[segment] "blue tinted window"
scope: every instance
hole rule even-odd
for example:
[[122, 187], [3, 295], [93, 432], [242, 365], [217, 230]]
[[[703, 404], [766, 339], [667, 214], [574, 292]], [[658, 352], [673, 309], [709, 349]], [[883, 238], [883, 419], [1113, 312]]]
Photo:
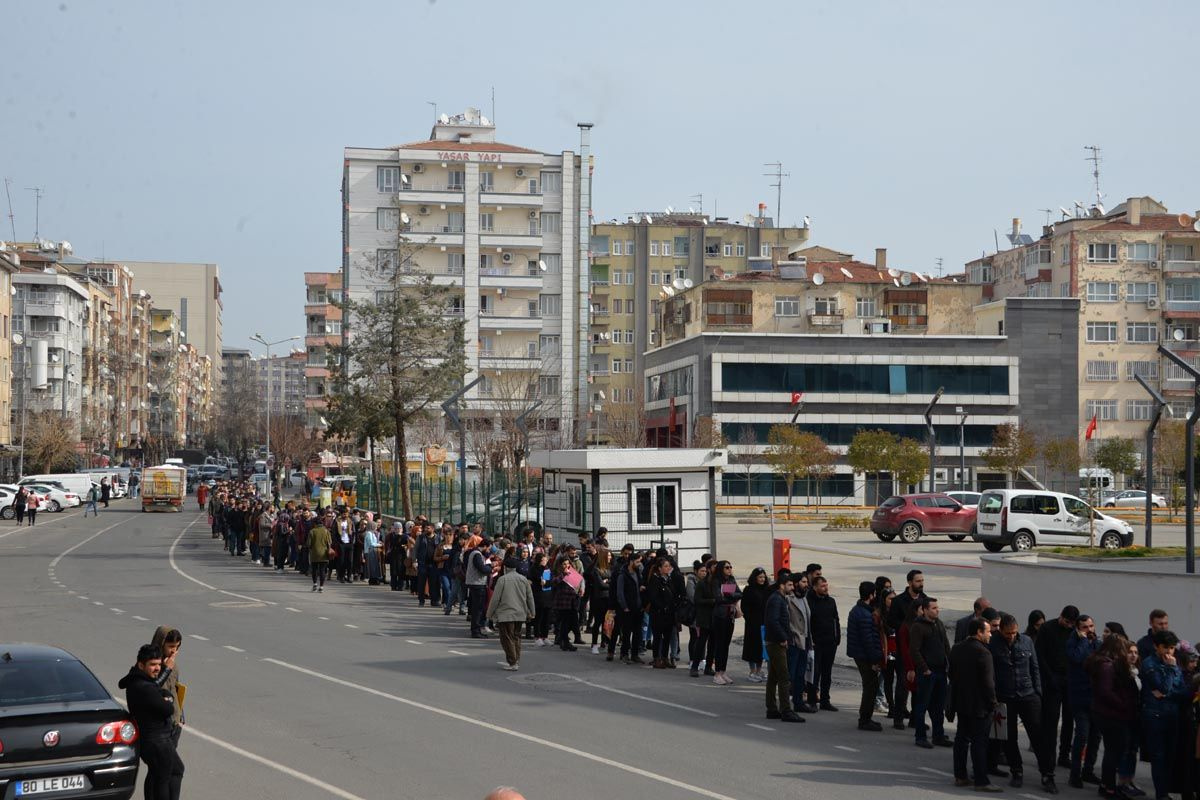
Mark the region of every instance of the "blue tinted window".
[[[828, 445], [845, 446], [850, 444], [855, 434], [862, 430], [885, 430], [898, 436], [915, 439], [923, 443], [927, 441], [928, 432], [923, 424], [874, 424], [866, 425], [854, 423], [817, 423], [799, 422], [796, 427], [800, 430], [816, 434]], [[743, 442], [743, 431], [749, 431], [757, 444], [767, 444], [768, 432], [774, 423], [730, 423], [722, 424], [722, 434], [726, 442], [735, 444]], [[994, 425], [968, 425], [964, 430], [966, 447], [990, 447], [993, 442]], [[957, 446], [959, 442], [958, 425], [935, 425], [935, 433], [939, 446]]]
[[773, 364], [726, 363], [722, 365], [722, 384], [725, 391], [761, 392], [855, 393], [864, 394], [932, 394], [941, 386], [947, 394], [1004, 395], [1009, 394], [1009, 374], [1007, 366], [940, 365]]

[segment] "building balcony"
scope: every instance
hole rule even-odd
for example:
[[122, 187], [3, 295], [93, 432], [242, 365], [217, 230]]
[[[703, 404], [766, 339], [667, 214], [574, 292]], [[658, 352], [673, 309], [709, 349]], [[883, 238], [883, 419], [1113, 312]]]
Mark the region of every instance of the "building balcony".
[[928, 324], [928, 315], [893, 315], [889, 317], [893, 330], [900, 328], [915, 328], [926, 327]]
[[399, 196], [399, 201], [406, 207], [415, 204], [447, 204], [462, 205], [465, 201], [465, 187], [461, 185], [450, 185], [443, 183], [421, 182], [415, 175], [410, 184], [402, 187]]
[[1172, 300], [1168, 299], [1163, 304], [1163, 308], [1170, 316], [1177, 317], [1200, 317], [1200, 301], [1194, 300]]
[[542, 326], [541, 316], [524, 314], [506, 314], [494, 311], [480, 311], [478, 325], [481, 330], [541, 330]]
[[706, 314], [704, 319], [706, 325], [711, 326], [740, 327], [750, 327], [753, 323], [753, 314]]
[[541, 208], [543, 204], [543, 197], [541, 193], [531, 193], [526, 190], [506, 192], [489, 188], [481, 190], [479, 199], [480, 205], [495, 206], [503, 207], [508, 206], [528, 208]]
[[479, 268], [479, 285], [484, 287], [539, 289], [543, 286], [542, 273], [535, 268], [535, 273], [531, 274], [527, 265], [523, 263], [519, 265], [514, 264]]
[[1165, 262], [1164, 271], [1174, 273], [1191, 273], [1200, 274], [1200, 261], [1188, 260], [1169, 260]]
[[24, 305], [24, 315], [29, 316], [56, 317], [65, 319], [68, 315], [68, 311], [66, 303], [53, 301], [37, 301], [29, 300]]
[[605, 377], [610, 374], [610, 370], [608, 366], [591, 366], [589, 369], [589, 375], [596, 377]]
[[1192, 339], [1188, 339], [1176, 340], [1172, 338], [1168, 338], [1161, 343], [1168, 349], [1175, 352], [1185, 352], [1200, 351], [1200, 340]]
[[832, 326], [841, 326], [843, 322], [844, 312], [839, 310], [831, 312], [809, 312], [808, 317], [809, 324], [813, 326], [823, 327]]
[[541, 232], [539, 227], [535, 224], [525, 228], [518, 228], [496, 227], [490, 230], [480, 230], [479, 235], [480, 239], [479, 243], [481, 248], [486, 247], [519, 248], [540, 248], [541, 242]]
[[399, 232], [413, 244], [426, 244], [463, 247], [464, 237], [464, 231], [462, 226], [453, 226], [443, 223], [419, 221], [406, 226]]
[[499, 370], [510, 369], [539, 370], [542, 362], [540, 357], [521, 353], [498, 353], [491, 351], [481, 351], [479, 355], [480, 368]]

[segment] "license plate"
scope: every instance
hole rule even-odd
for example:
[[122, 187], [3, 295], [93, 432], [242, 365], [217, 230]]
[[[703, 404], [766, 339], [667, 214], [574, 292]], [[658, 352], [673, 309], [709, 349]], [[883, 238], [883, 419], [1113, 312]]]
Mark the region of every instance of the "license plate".
[[996, 527], [996, 523], [982, 523], [978, 526], [982, 529], [991, 530]]
[[68, 775], [33, 779], [21, 781], [16, 785], [15, 795], [19, 797], [53, 792], [86, 790], [89, 786], [85, 775]]

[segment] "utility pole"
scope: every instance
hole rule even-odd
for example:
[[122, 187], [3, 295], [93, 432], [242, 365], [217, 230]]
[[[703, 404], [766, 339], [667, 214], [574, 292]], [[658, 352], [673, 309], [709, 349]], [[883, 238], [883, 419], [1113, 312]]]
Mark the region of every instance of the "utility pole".
[[1084, 159], [1092, 162], [1093, 168], [1092, 174], [1094, 181], [1095, 206], [1100, 207], [1103, 196], [1100, 186], [1100, 175], [1101, 149], [1099, 146], [1091, 145], [1084, 148], [1089, 151], [1090, 155]]
[[774, 167], [774, 171], [770, 173], [764, 173], [763, 176], [775, 178], [775, 182], [769, 185], [777, 190], [777, 198], [775, 220], [776, 227], [783, 227], [782, 221], [780, 215], [782, 186], [784, 178], [790, 177], [790, 173], [783, 173], [783, 165], [780, 161], [763, 164], [768, 167]]
[[43, 189], [39, 186], [33, 187], [26, 187], [26, 191], [31, 191], [35, 193], [35, 234], [34, 238], [35, 242], [40, 241], [40, 199], [43, 194]]

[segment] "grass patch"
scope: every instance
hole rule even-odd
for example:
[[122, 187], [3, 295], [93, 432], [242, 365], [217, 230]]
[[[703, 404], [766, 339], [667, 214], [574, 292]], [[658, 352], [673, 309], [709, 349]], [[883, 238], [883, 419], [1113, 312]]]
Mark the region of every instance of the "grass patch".
[[1185, 547], [1154, 547], [1148, 548], [1136, 545], [1131, 547], [1112, 550], [1088, 547], [1060, 547], [1048, 548], [1048, 552], [1057, 554], [1098, 558], [1137, 558], [1160, 557], [1185, 557]]

